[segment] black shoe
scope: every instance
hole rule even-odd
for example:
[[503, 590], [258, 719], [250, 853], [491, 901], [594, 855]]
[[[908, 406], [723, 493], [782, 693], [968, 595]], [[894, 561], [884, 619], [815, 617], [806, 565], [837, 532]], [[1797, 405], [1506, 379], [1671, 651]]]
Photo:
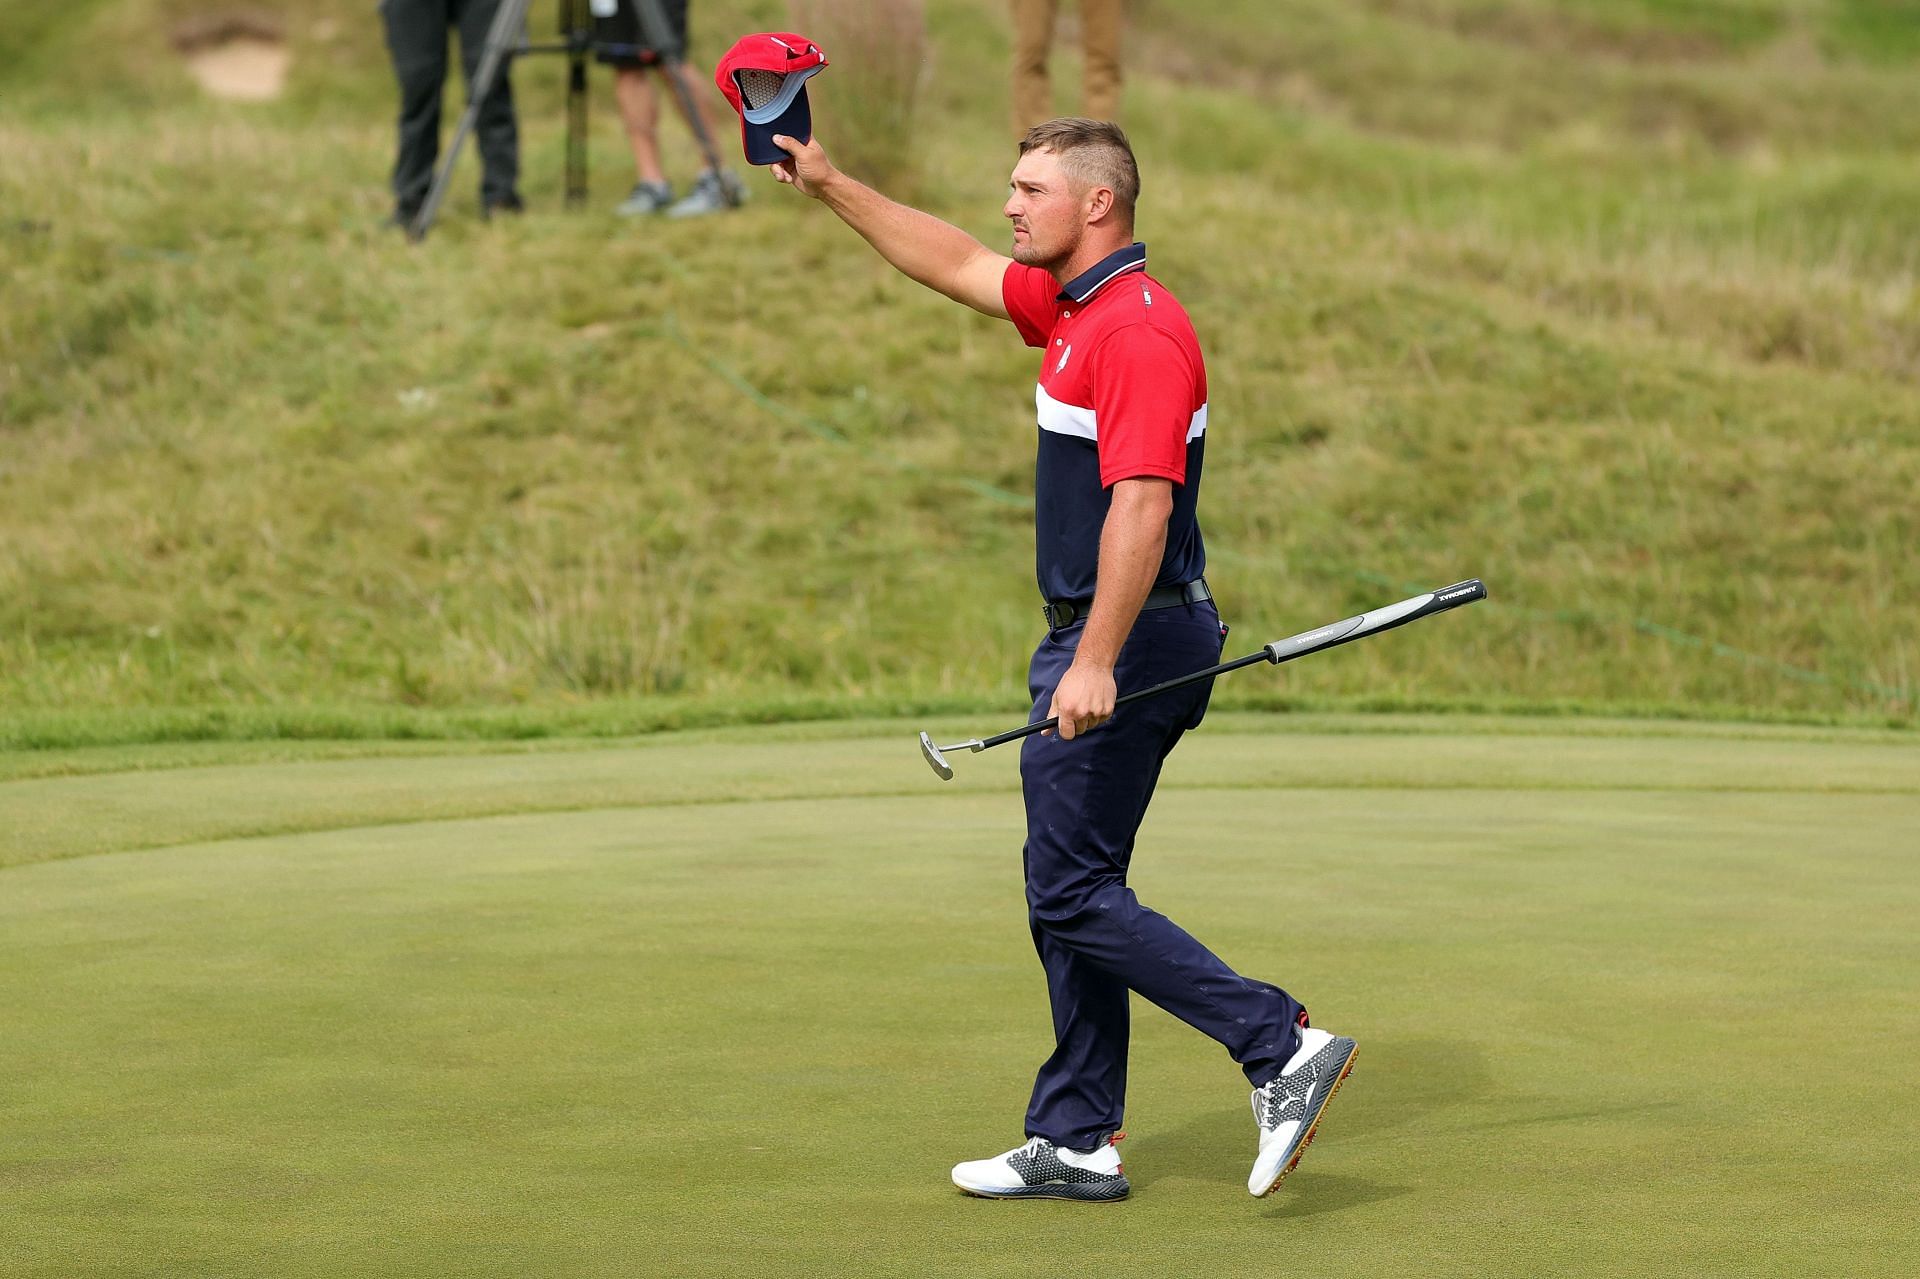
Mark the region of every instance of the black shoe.
[[489, 220], [496, 214], [519, 215], [525, 212], [524, 202], [518, 194], [511, 192], [503, 196], [482, 199], [481, 216], [483, 220]]

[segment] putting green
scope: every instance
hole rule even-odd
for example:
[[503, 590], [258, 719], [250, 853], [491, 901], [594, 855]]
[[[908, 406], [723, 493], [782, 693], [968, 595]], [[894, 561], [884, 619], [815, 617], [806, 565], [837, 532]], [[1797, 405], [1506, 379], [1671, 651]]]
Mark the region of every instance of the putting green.
[[1360, 1039], [1360, 1061], [1303, 1164], [1270, 1201], [1244, 1194], [1254, 1137], [1242, 1079], [1216, 1046], [1138, 1002], [1125, 1160], [1136, 1195], [1117, 1206], [974, 1201], [948, 1187], [949, 1164], [1012, 1146], [1049, 1025], [1018, 884], [1020, 819], [1011, 751], [962, 758], [954, 785], [927, 774], [906, 725], [716, 732], [606, 748], [227, 763], [161, 754], [0, 783], [0, 1177], [0, 1274], [944, 1275], [1053, 1273], [1083, 1265], [1102, 1275], [1263, 1275], [1317, 1265], [1357, 1274], [1913, 1274], [1920, 999], [1920, 747], [1894, 734], [1479, 721], [1277, 720], [1223, 716], [1176, 753], [1140, 845], [1135, 888], [1246, 971], [1289, 985], [1325, 1025]]

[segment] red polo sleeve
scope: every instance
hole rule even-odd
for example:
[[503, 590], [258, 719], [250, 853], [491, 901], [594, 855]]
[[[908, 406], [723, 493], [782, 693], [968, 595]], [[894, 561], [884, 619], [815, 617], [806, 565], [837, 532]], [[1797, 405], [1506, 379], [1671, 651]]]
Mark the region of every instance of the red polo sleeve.
[[1198, 377], [1188, 352], [1176, 338], [1145, 322], [1112, 331], [1094, 350], [1090, 370], [1102, 487], [1109, 487], [1126, 478], [1158, 477], [1184, 484], [1188, 433], [1198, 406]]
[[1045, 347], [1055, 319], [1055, 297], [1059, 287], [1050, 273], [1041, 269], [1010, 262], [1003, 276], [1002, 286], [1003, 300], [1010, 318], [1028, 347]]

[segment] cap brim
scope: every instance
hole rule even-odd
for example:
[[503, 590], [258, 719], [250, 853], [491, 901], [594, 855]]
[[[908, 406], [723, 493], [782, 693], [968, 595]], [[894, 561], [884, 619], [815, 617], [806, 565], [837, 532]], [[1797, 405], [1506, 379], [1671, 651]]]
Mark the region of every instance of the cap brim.
[[[812, 132], [809, 103], [804, 91], [799, 91], [790, 98], [784, 111], [764, 121], [754, 119], [744, 113], [742, 119], [743, 144], [747, 162], [756, 165], [770, 165], [790, 158], [787, 153], [773, 143], [772, 138], [777, 134], [789, 136], [803, 143], [811, 141]], [[754, 116], [765, 114], [755, 111]]]

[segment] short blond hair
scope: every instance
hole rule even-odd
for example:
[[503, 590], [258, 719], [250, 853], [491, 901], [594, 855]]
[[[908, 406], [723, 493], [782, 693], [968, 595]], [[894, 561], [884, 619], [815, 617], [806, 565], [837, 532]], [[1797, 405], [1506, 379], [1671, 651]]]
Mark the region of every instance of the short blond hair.
[[1037, 150], [1047, 150], [1058, 156], [1070, 177], [1083, 184], [1105, 186], [1113, 192], [1115, 207], [1130, 228], [1140, 188], [1138, 167], [1128, 139], [1119, 126], [1110, 122], [1074, 117], [1061, 117], [1030, 128], [1018, 145], [1021, 156]]

